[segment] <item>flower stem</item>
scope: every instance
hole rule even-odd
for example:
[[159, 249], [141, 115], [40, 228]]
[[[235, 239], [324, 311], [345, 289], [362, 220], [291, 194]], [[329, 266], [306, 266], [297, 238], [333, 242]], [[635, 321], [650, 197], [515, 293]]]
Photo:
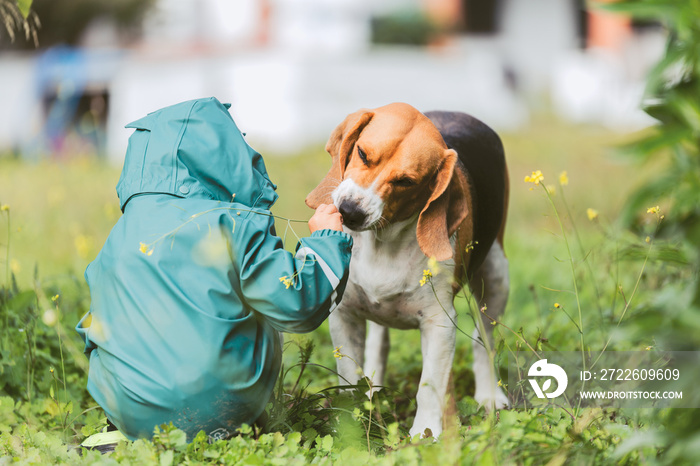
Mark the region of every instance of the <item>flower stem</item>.
[[9, 292], [10, 286], [10, 246], [11, 228], [10, 213], [7, 209], [7, 231], [6, 254], [6, 287]]
[[[632, 293], [629, 299], [625, 299], [625, 306], [621, 315], [616, 325], [616, 329], [620, 325], [627, 312], [632, 301], [639, 287], [639, 285], [649, 259], [654, 242], [653, 238], [650, 238], [649, 247], [641, 269], [639, 273]], [[610, 335], [607, 340], [602, 350], [591, 366], [591, 368], [595, 366], [598, 361], [607, 348], [612, 339], [612, 335]], [[656, 226], [655, 237], [660, 224], [660, 219]]]
[[574, 289], [577, 305], [579, 322], [578, 326], [580, 337], [581, 350], [582, 366], [582, 370], [586, 371], [585, 343], [582, 319], [582, 312], [578, 287], [574, 264], [574, 260], [563, 223], [549, 191], [544, 185], [541, 185], [553, 209], [561, 231], [566, 247], [569, 258]]

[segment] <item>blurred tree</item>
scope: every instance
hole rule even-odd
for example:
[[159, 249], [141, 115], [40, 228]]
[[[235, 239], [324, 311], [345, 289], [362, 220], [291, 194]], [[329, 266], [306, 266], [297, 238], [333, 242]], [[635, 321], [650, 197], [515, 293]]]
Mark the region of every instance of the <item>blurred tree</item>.
[[383, 16], [379, 16], [372, 18], [371, 25], [371, 39], [373, 44], [380, 44], [423, 46], [428, 45], [435, 36], [437, 31], [435, 26], [427, 16], [423, 12], [411, 10], [405, 10]]
[[[122, 34], [121, 38], [127, 42], [138, 36], [144, 19], [154, 4], [156, 0], [65, 0], [61, 1], [51, 0], [0, 0], [1, 5], [15, 5], [29, 12], [28, 3], [31, 7], [31, 12], [37, 17], [41, 19], [41, 27], [35, 30], [35, 39], [40, 47], [45, 48], [60, 44], [71, 45], [78, 45], [85, 32], [92, 22], [96, 20], [106, 20], [113, 23], [118, 31]], [[6, 31], [0, 30], [0, 49], [25, 49], [36, 46], [31, 41], [5, 40], [8, 35], [12, 39], [12, 35], [6, 27]]]
[[[700, 347], [700, 279], [697, 272], [700, 267], [700, 0], [626, 0], [600, 5], [607, 10], [625, 13], [638, 19], [660, 21], [669, 31], [665, 55], [648, 76], [645, 111], [659, 123], [641, 139], [633, 142], [626, 149], [634, 156], [646, 163], [653, 162], [658, 168], [656, 175], [645, 181], [628, 200], [624, 217], [629, 225], [636, 225], [640, 211], [660, 204], [665, 216], [660, 233], [675, 241], [683, 240], [696, 251], [689, 279], [667, 284], [658, 299], [648, 302], [631, 324], [663, 349], [698, 351]], [[656, 412], [657, 419], [665, 429], [650, 433], [643, 443], [655, 445], [664, 460], [659, 464], [699, 464], [700, 417], [695, 410], [680, 407]], [[697, 389], [697, 377], [685, 376], [682, 387], [684, 406], [699, 406], [700, 393]]]
[[[38, 41], [37, 34], [37, 30], [39, 24], [37, 15], [31, 11], [32, 0], [0, 0], [0, 19], [4, 25], [5, 31], [11, 42], [15, 41], [17, 31], [23, 31], [27, 42], [31, 39], [36, 47]], [[0, 36], [0, 44], [2, 41], [2, 36]]]
[[[700, 252], [700, 7], [699, 0], [626, 0], [602, 5], [607, 10], [625, 13], [643, 20], [658, 20], [668, 29], [668, 39], [664, 58], [657, 64], [648, 77], [644, 110], [659, 122], [644, 138], [633, 142], [626, 149], [634, 156], [644, 162], [652, 162], [661, 167], [656, 176], [644, 183], [629, 199], [624, 217], [628, 224], [634, 223], [640, 211], [646, 207], [662, 204], [665, 213], [664, 226], [666, 235], [678, 234]], [[694, 305], [700, 305], [700, 288], [695, 292]]]

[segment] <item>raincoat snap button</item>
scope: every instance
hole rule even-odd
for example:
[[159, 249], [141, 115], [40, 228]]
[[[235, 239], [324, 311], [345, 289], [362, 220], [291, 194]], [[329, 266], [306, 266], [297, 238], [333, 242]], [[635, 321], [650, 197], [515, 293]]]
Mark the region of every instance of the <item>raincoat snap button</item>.
[[188, 186], [184, 185], [183, 185], [179, 187], [179, 192], [184, 195], [188, 194], [190, 190]]

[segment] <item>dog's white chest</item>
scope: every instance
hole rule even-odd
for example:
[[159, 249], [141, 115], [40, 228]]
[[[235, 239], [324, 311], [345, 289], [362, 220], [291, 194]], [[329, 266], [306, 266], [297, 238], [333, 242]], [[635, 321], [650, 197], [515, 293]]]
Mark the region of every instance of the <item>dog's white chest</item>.
[[[403, 329], [420, 327], [421, 322], [431, 317], [432, 313], [439, 312], [440, 308], [433, 287], [442, 296], [449, 288], [449, 280], [442, 277], [434, 277], [432, 284], [420, 285], [424, 270], [428, 268], [428, 260], [418, 246], [415, 234], [415, 226], [411, 225], [394, 235], [385, 235], [378, 239], [374, 231], [350, 232], [354, 238], [353, 255], [351, 260], [349, 281], [339, 311], [355, 313], [359, 317], [374, 321], [384, 326]], [[445, 303], [451, 302], [449, 297]]]

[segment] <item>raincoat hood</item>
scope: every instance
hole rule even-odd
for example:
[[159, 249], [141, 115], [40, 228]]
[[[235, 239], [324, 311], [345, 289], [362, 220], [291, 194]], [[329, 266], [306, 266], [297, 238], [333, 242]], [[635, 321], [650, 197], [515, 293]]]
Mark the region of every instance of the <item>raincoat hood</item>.
[[201, 198], [232, 202], [235, 195], [235, 202], [251, 207], [269, 210], [277, 199], [276, 186], [270, 181], [261, 155], [247, 144], [228, 111], [230, 104], [223, 104], [213, 97], [184, 102], [158, 110], [125, 126], [136, 130], [130, 138], [123, 169], [117, 188], [122, 212], [134, 196], [145, 194], [167, 194], [183, 198]]

